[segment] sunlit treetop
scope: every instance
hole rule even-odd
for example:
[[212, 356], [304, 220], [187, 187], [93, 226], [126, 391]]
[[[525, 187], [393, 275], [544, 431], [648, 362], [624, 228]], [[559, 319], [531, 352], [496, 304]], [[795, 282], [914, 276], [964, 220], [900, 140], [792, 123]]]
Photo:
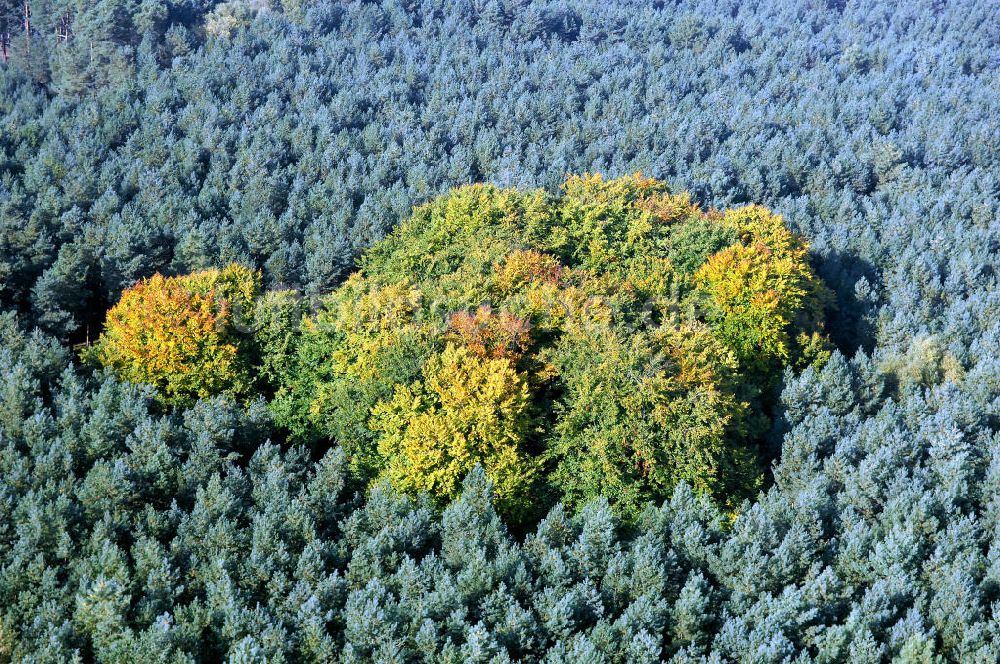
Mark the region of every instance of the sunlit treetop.
[[663, 499], [681, 480], [729, 504], [759, 488], [762, 462], [756, 443], [767, 423], [773, 388], [785, 366], [806, 364], [825, 355], [822, 321], [826, 292], [809, 265], [807, 243], [787, 229], [781, 217], [757, 205], [722, 212], [701, 210], [687, 194], [671, 194], [662, 182], [639, 175], [613, 179], [588, 175], [568, 177], [559, 195], [478, 184], [459, 188], [423, 206], [362, 258], [360, 271], [324, 300], [320, 311], [305, 321], [297, 361], [289, 363], [272, 409], [295, 437], [343, 445], [357, 473], [445, 499], [455, 496], [463, 476], [479, 463], [495, 483], [510, 514], [556, 496], [578, 505], [602, 493], [625, 514], [635, 514], [646, 501]]
[[138, 283], [124, 292], [119, 302], [108, 312], [103, 333], [96, 345], [87, 351], [87, 355], [115, 371], [120, 377], [136, 383], [147, 383], [156, 387], [165, 403], [182, 405], [199, 398], [219, 394], [242, 397], [251, 395], [255, 381], [253, 370], [250, 331], [247, 326], [260, 290], [260, 273], [238, 265], [231, 265], [221, 270], [212, 269], [177, 277], [165, 277], [158, 274]]

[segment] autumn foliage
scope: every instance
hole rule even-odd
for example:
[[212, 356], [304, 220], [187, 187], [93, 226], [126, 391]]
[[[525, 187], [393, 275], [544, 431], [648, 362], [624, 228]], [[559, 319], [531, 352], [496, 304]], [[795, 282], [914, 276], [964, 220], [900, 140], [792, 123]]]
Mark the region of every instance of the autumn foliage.
[[531, 330], [529, 321], [506, 310], [496, 313], [488, 306], [483, 305], [474, 314], [467, 312], [457, 312], [450, 317], [448, 325], [452, 337], [480, 358], [505, 359], [516, 364], [528, 349], [531, 342]]
[[804, 328], [796, 323], [804, 319], [806, 323], [820, 318], [826, 297], [824, 291], [814, 276], [806, 258], [808, 246], [786, 228], [781, 217], [760, 206], [753, 205], [726, 212], [717, 223], [734, 231], [740, 240], [709, 257], [695, 274], [695, 282], [699, 291], [707, 296], [707, 317], [717, 332], [737, 354], [745, 367], [757, 372], [769, 372], [779, 365], [790, 362], [798, 351], [802, 351], [810, 337], [796, 338], [795, 333], [802, 333]]
[[132, 287], [109, 313], [104, 334], [89, 354], [127, 379], [156, 386], [166, 403], [180, 404], [222, 392], [240, 398], [262, 388], [274, 391], [271, 413], [293, 442], [340, 446], [356, 478], [447, 501], [459, 493], [463, 477], [479, 465], [493, 482], [498, 503], [508, 518], [528, 518], [557, 497], [573, 507], [605, 495], [625, 517], [635, 517], [647, 502], [663, 500], [681, 481], [731, 507], [760, 489], [766, 457], [761, 449], [782, 372], [826, 357], [822, 320], [827, 295], [808, 262], [808, 245], [786, 227], [781, 217], [760, 206], [704, 212], [685, 194], [672, 195], [660, 181], [638, 175], [610, 180], [590, 175], [567, 178], [560, 196], [480, 185], [462, 187], [423, 206], [362, 258], [360, 268], [304, 318], [300, 298], [288, 291], [261, 295], [258, 274], [239, 265], [177, 277], [155, 276]]
[[499, 503], [509, 513], [520, 508], [533, 482], [538, 462], [527, 455], [521, 444], [530, 424], [530, 392], [524, 378], [507, 357], [487, 357], [467, 347], [448, 344], [442, 352], [430, 358], [424, 366], [421, 379], [409, 385], [397, 385], [391, 399], [381, 402], [373, 409], [370, 427], [381, 434], [377, 449], [385, 461], [384, 476], [402, 490], [427, 492], [440, 498], [453, 499], [459, 494], [463, 478], [478, 464], [493, 478], [495, 494]]
[[209, 270], [179, 277], [167, 277], [157, 274], [125, 291], [118, 303], [108, 312], [104, 330], [97, 344], [88, 351], [89, 355], [127, 380], [154, 385], [166, 403], [185, 404], [198, 398], [223, 393], [238, 396], [248, 395], [255, 382], [250, 360], [248, 331], [238, 331], [239, 318], [249, 316], [260, 289], [260, 279], [258, 273], [238, 265], [232, 265], [222, 270]]
[[358, 475], [405, 490], [451, 499], [472, 467], [480, 464], [494, 483], [498, 499], [508, 516], [522, 514], [556, 496], [575, 506], [603, 494], [626, 516], [637, 514], [647, 501], [663, 499], [682, 481], [728, 505], [758, 490], [764, 461], [757, 443], [768, 425], [774, 386], [786, 366], [822, 359], [824, 292], [809, 264], [805, 242], [786, 228], [781, 218], [758, 205], [722, 212], [700, 210], [686, 194], [672, 195], [660, 181], [638, 175], [611, 180], [589, 175], [567, 179], [560, 196], [479, 185], [462, 187], [421, 207], [363, 258], [361, 270], [323, 301], [320, 311], [305, 320], [295, 356], [288, 364], [271, 409], [293, 439], [340, 444]]

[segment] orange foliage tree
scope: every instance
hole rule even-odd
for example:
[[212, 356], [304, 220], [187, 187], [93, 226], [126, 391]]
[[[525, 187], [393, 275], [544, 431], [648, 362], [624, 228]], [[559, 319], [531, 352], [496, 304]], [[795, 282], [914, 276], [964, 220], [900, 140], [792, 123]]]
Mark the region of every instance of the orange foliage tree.
[[251, 338], [247, 331], [240, 331], [239, 319], [248, 315], [260, 290], [260, 277], [257, 272], [238, 265], [231, 265], [222, 270], [214, 269], [177, 277], [165, 277], [158, 274], [135, 285], [124, 292], [119, 302], [108, 312], [104, 330], [98, 342], [86, 354], [130, 382], [152, 384], [165, 402], [174, 405], [183, 405], [196, 399], [222, 393], [237, 397], [249, 395], [254, 383], [250, 348]]

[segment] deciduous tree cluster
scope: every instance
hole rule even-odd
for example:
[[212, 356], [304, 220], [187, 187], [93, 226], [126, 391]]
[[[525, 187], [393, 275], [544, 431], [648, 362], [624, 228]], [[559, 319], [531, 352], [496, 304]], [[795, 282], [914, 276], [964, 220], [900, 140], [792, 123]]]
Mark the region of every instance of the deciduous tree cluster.
[[757, 492], [764, 469], [758, 443], [768, 427], [783, 369], [825, 357], [821, 339], [825, 291], [808, 263], [807, 246], [774, 214], [758, 206], [703, 213], [686, 194], [672, 195], [661, 182], [637, 175], [616, 179], [590, 175], [569, 177], [560, 196], [481, 185], [460, 188], [422, 207], [364, 256], [361, 271], [320, 302], [321, 312], [285, 329], [292, 338], [269, 360], [270, 338], [254, 339], [255, 322], [247, 315], [242, 337], [234, 328], [233, 312], [257, 312], [258, 276], [239, 265], [175, 278], [152, 277], [128, 290], [110, 312], [100, 341], [90, 353], [124, 379], [154, 385], [170, 404], [218, 394], [246, 396], [255, 383], [254, 362], [275, 367], [275, 420], [297, 441], [342, 446], [358, 477], [447, 500], [457, 497], [463, 477], [481, 464], [507, 517], [520, 518], [547, 507], [554, 495], [574, 507], [606, 495], [622, 515], [632, 518], [649, 502], [663, 501], [681, 481], [731, 506]]

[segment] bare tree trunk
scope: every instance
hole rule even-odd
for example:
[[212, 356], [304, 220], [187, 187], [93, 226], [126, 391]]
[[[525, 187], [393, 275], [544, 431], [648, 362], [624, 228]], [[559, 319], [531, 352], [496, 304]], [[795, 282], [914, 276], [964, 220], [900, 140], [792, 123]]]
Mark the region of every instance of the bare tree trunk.
[[27, 54], [30, 54], [31, 46], [31, 10], [27, 0], [24, 0], [24, 24], [26, 44], [25, 46]]
[[64, 42], [68, 42], [72, 34], [71, 24], [69, 15], [65, 14], [60, 17], [60, 18], [57, 24], [56, 31], [57, 39]]

